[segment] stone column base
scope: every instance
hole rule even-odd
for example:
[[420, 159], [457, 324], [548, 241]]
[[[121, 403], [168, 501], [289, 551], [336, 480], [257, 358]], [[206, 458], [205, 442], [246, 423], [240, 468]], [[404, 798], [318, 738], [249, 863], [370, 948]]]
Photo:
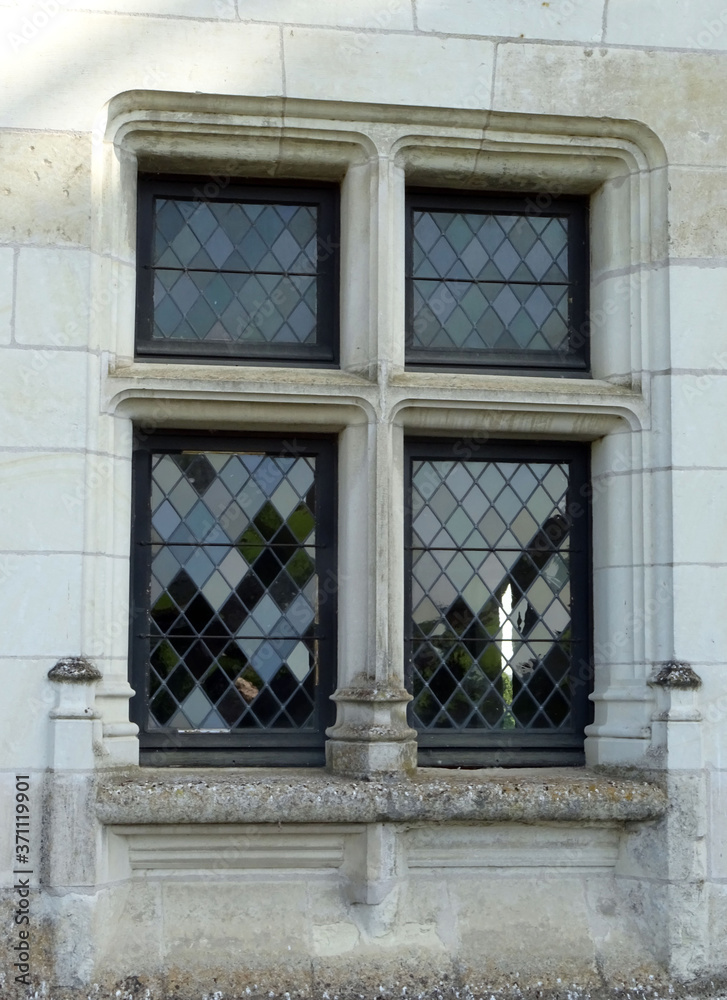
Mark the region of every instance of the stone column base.
[[394, 742], [363, 742], [332, 739], [326, 743], [326, 765], [332, 772], [353, 777], [369, 777], [386, 774], [401, 773], [411, 774], [417, 770], [417, 740], [410, 740]]
[[337, 723], [327, 731], [326, 758], [328, 768], [335, 773], [360, 778], [379, 775], [400, 773], [411, 774], [416, 770], [417, 762], [416, 732], [408, 726], [405, 709], [412, 696], [407, 691], [394, 685], [374, 685], [366, 678], [360, 678], [369, 684], [340, 689], [332, 696], [338, 707]]

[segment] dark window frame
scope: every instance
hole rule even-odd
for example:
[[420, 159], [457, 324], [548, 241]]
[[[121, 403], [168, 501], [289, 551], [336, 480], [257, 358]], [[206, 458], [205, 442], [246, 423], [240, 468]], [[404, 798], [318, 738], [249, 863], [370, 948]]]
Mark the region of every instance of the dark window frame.
[[[141, 360], [189, 363], [286, 366], [299, 365], [322, 368], [336, 368], [339, 363], [339, 305], [340, 207], [339, 188], [336, 184], [307, 182], [298, 184], [277, 185], [250, 179], [235, 179], [209, 194], [209, 177], [188, 177], [140, 174], [138, 180], [137, 209], [137, 270], [135, 356]], [[154, 339], [154, 268], [152, 263], [154, 239], [154, 202], [157, 197], [193, 201], [315, 205], [318, 210], [318, 244], [320, 252], [317, 286], [317, 323], [318, 339], [316, 345], [292, 344], [243, 344], [231, 342], [179, 341]]]
[[[408, 188], [406, 194], [405, 282], [406, 318], [406, 367], [411, 370], [481, 372], [496, 374], [546, 375], [565, 377], [590, 377], [589, 274], [589, 223], [588, 200], [584, 197], [548, 196], [548, 204], [541, 209], [537, 203], [544, 197], [536, 193], [519, 195], [492, 193], [483, 194], [427, 188]], [[433, 350], [413, 347], [414, 307], [413, 283], [413, 213], [419, 209], [435, 211], [469, 213], [497, 213], [540, 217], [569, 216], [568, 250], [570, 282], [572, 296], [569, 307], [569, 349], [560, 359], [540, 352], [523, 350], [504, 352], [467, 350], [459, 361], [450, 350]]]
[[[429, 459], [451, 461], [540, 461], [569, 462], [570, 470], [567, 507], [571, 517], [570, 537], [574, 545], [571, 555], [571, 617], [575, 634], [569, 673], [573, 690], [572, 725], [570, 731], [526, 730], [417, 730], [419, 765], [481, 767], [504, 766], [581, 766], [585, 763], [584, 729], [593, 719], [593, 707], [588, 698], [593, 680], [592, 640], [592, 602], [590, 452], [588, 446], [578, 443], [555, 442], [487, 441], [463, 448], [461, 440], [448, 438], [408, 437], [405, 441], [404, 571], [405, 575], [405, 684], [410, 693], [413, 687], [412, 580], [412, 467], [415, 459]], [[410, 704], [408, 712], [410, 726], [417, 728]]]
[[[337, 668], [337, 541], [337, 440], [331, 435], [290, 436], [259, 434], [166, 431], [147, 434], [137, 430], [132, 466], [131, 595], [130, 634], [130, 681], [135, 693], [130, 702], [130, 718], [139, 726], [140, 762], [147, 765], [208, 766], [254, 765], [259, 766], [322, 766], [325, 761], [325, 730], [335, 722], [335, 707], [330, 698], [335, 688]], [[148, 617], [150, 608], [151, 552], [151, 456], [157, 452], [179, 453], [185, 450], [234, 451], [266, 450], [270, 454], [316, 455], [316, 533], [320, 636], [329, 640], [320, 644], [316, 700], [316, 730], [286, 730], [233, 729], [225, 733], [149, 729], [149, 662]]]

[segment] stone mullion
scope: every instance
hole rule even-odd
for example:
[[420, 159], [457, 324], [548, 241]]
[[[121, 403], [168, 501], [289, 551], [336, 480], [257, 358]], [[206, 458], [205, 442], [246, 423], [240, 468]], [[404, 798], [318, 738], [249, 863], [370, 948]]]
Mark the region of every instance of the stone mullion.
[[403, 172], [385, 155], [369, 163], [370, 214], [369, 218], [371, 295], [369, 302], [369, 323], [359, 334], [368, 338], [368, 370], [378, 378], [379, 403], [367, 427], [349, 427], [342, 436], [340, 475], [340, 564], [342, 568], [339, 611], [339, 686], [334, 698], [337, 704], [337, 723], [328, 731], [327, 758], [329, 766], [337, 772], [362, 775], [413, 770], [416, 766], [416, 736], [406, 722], [406, 706], [410, 699], [404, 685], [403, 596], [403, 445], [401, 429], [393, 424], [387, 399], [389, 370], [403, 361], [403, 243], [400, 211], [403, 201]]

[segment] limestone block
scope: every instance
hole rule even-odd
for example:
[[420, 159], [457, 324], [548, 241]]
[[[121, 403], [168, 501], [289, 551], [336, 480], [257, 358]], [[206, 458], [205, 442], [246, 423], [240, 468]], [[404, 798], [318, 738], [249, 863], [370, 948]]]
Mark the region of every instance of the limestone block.
[[669, 945], [669, 970], [672, 978], [684, 982], [703, 974], [708, 960], [710, 930], [707, 888], [704, 882], [693, 882], [681, 883], [677, 882], [670, 885], [666, 897], [669, 909], [668, 937]]
[[606, 43], [639, 46], [690, 48], [724, 51], [727, 47], [727, 14], [723, 0], [688, 0], [670, 7], [668, 18], [663, 16], [664, 9], [658, 0], [610, 0], [607, 11], [605, 38]]
[[[20, 878], [30, 879], [30, 887], [37, 887], [39, 883], [42, 855], [43, 823], [43, 772], [33, 769], [39, 765], [23, 755], [22, 748], [18, 748], [14, 762], [10, 765], [14, 770], [0, 771], [0, 814], [4, 818], [0, 828], [0, 873], [3, 889], [11, 888], [16, 881], [15, 870], [28, 872]], [[19, 836], [29, 839], [27, 846], [22, 838], [16, 846], [16, 816], [20, 822], [17, 829]], [[16, 814], [16, 805], [30, 808], [30, 812]], [[16, 788], [16, 776], [22, 778]], [[24, 858], [30, 859], [28, 864], [23, 863]], [[24, 798], [26, 794], [30, 798], [27, 803]], [[15, 796], [20, 796], [19, 803]], [[16, 895], [15, 902], [20, 898]]]
[[538, 39], [553, 39], [569, 41], [598, 42], [601, 37], [604, 0], [589, 0], [572, 3], [565, 0], [554, 0], [546, 4], [535, 4], [525, 0], [506, 3], [483, 4], [477, 0], [417, 0], [417, 23], [420, 30], [475, 35]]
[[13, 248], [0, 248], [0, 344], [5, 344], [11, 342], [12, 330], [11, 323], [12, 317], [13, 295], [14, 255]]
[[724, 332], [724, 318], [727, 313], [727, 269], [714, 261], [704, 262], [696, 261], [692, 265], [672, 263], [669, 269], [671, 343], [671, 365], [676, 369], [695, 369], [706, 370], [711, 379], [722, 377], [727, 373], [727, 350]]
[[277, 0], [246, 0], [240, 9], [240, 17], [245, 21], [275, 21], [290, 22], [303, 25], [320, 25], [347, 28], [366, 28], [367, 35], [361, 31], [357, 45], [366, 47], [370, 39], [370, 33], [379, 30], [410, 30], [414, 28], [410, 0], [357, 0], [356, 4], [343, 7], [335, 0], [297, 0], [293, 6]]
[[43, 856], [42, 861], [44, 880], [47, 884], [60, 888], [72, 888], [91, 887], [97, 883], [99, 870], [97, 853], [98, 829], [92, 806], [94, 792], [92, 776], [89, 772], [67, 772], [55, 771], [48, 775], [45, 803]]
[[[372, 35], [370, 44], [359, 50], [358, 34], [294, 28], [284, 30], [284, 53], [288, 94], [292, 97], [376, 102], [484, 109], [489, 107], [494, 46], [490, 42], [419, 37], [414, 45], [410, 35]], [[326, 73], [320, 73], [321, 65], [326, 67]]]
[[319, 958], [312, 960], [315, 997], [337, 997], [341, 1000], [358, 1000], [362, 997], [397, 998], [433, 996], [455, 1000], [462, 995], [458, 987], [462, 983], [457, 962], [437, 950], [429, 951], [426, 940], [418, 946], [412, 942], [402, 942], [394, 935], [389, 948], [388, 942], [381, 942], [377, 948], [362, 946], [355, 952], [337, 959]]
[[11, 949], [19, 949], [23, 941], [17, 932], [21, 930], [29, 930], [29, 939], [32, 950], [30, 954], [29, 971], [31, 984], [39, 994], [42, 988], [41, 982], [53, 981], [54, 976], [53, 959], [53, 947], [54, 929], [53, 920], [48, 911], [48, 895], [38, 888], [31, 888], [29, 899], [31, 925], [16, 925], [14, 921], [18, 909], [19, 895], [12, 887], [15, 883], [10, 876], [3, 884], [0, 894], [0, 920], [6, 929], [7, 951], [8, 956], [0, 973], [0, 986], [3, 990], [3, 996], [19, 1000], [28, 993], [19, 985], [17, 991], [10, 975], [20, 974], [21, 970], [12, 968], [17, 959], [9, 957], [13, 953]]
[[[5, 656], [0, 662], [0, 683], [3, 693], [3, 700], [0, 709], [0, 768], [14, 768], [18, 771], [45, 767], [48, 761], [48, 714], [55, 704], [55, 695], [47, 678], [49, 660]], [[21, 710], [23, 721], [22, 727], [16, 724]], [[37, 620], [31, 628], [31, 634], [38, 631]]]
[[716, 664], [700, 664], [698, 669], [703, 682], [698, 702], [702, 716], [701, 731], [704, 766], [720, 769], [726, 767], [727, 757], [724, 745], [724, 736], [727, 725], [727, 678], [723, 666]]
[[616, 878], [662, 880], [667, 876], [665, 853], [663, 847], [665, 829], [662, 822], [645, 824], [628, 829], [619, 841], [619, 855], [615, 870]]
[[310, 931], [306, 901], [306, 881], [287, 878], [279, 880], [272, 874], [267, 878], [232, 879], [229, 875], [223, 881], [209, 876], [202, 882], [164, 882], [162, 888], [165, 963], [171, 974], [190, 972], [241, 976], [251, 988], [260, 983], [260, 976], [275, 980], [278, 984], [305, 981], [310, 975]]
[[55, 971], [54, 979], [58, 986], [80, 990], [91, 981], [94, 968], [95, 948], [94, 920], [96, 900], [94, 894], [70, 892], [70, 893], [45, 897], [46, 919], [51, 923]]
[[[674, 534], [674, 563], [727, 563], [727, 533], [720, 528], [727, 523], [727, 469], [699, 469], [686, 471], [676, 470], [671, 473], [673, 496], [673, 516], [678, 529]], [[698, 518], [693, 516], [696, 509], [701, 513]]]
[[668, 789], [670, 804], [665, 820], [667, 837], [664, 844], [665, 861], [668, 866], [668, 877], [674, 883], [702, 883], [707, 876], [704, 839], [708, 832], [706, 784], [704, 772], [694, 771], [675, 772], [668, 773]]
[[670, 194], [670, 256], [680, 258], [697, 258], [724, 257], [727, 253], [727, 169], [692, 169], [688, 167], [674, 167], [669, 170]]
[[[0, 187], [0, 240], [33, 245], [89, 245], [91, 193], [90, 186], [91, 137], [73, 134], [13, 131], [0, 131], [0, 156], [3, 162], [3, 175]], [[29, 126], [38, 128], [40, 122], [29, 115]], [[34, 296], [34, 305], [40, 304]]]
[[[117, 94], [133, 89], [226, 94], [281, 94], [283, 90], [278, 26], [247, 24], [218, 19], [192, 22], [187, 18], [154, 18], [61, 10], [32, 40], [31, 44], [12, 51], [8, 44], [0, 62], [0, 88], [4, 96], [0, 127], [75, 130], [91, 134], [103, 104]], [[14, 20], [15, 12], [0, 12], [0, 37], [6, 38], [4, 24]], [[119, 58], [119, 38], [124, 38], [124, 59]], [[27, 73], [31, 53], [36, 72]]]
[[97, 12], [108, 12], [128, 14], [156, 15], [210, 20], [217, 19], [227, 20], [236, 18], [236, 13], [234, 0], [184, 0], [180, 2], [176, 0], [85, 0], [81, 3], [71, 0], [63, 6], [71, 10], [75, 8]]
[[79, 551], [83, 546], [83, 520], [81, 516], [86, 489], [85, 478], [85, 456], [78, 452], [41, 452], [15, 453], [2, 454], [0, 461], [3, 488], [0, 492], [0, 550], [21, 548], [26, 551]]
[[163, 954], [162, 943], [163, 913], [161, 903], [161, 886], [159, 882], [139, 879], [132, 882], [126, 882], [102, 891], [98, 895], [96, 917], [98, 932], [95, 977], [123, 979], [129, 975], [146, 976], [161, 972]]
[[709, 956], [710, 968], [718, 974], [722, 974], [724, 967], [724, 949], [727, 938], [727, 885], [721, 884], [708, 884], [707, 891], [709, 910], [710, 949]]
[[571, 825], [526, 827], [513, 824], [500, 824], [488, 827], [459, 824], [444, 832], [440, 827], [417, 827], [403, 836], [410, 875], [425, 877], [436, 872], [440, 878], [444, 872], [467, 869], [477, 878], [483, 869], [501, 873], [514, 869], [556, 869], [576, 869], [580, 872], [609, 872], [614, 867], [618, 854], [618, 834], [615, 828], [584, 829]]
[[307, 906], [310, 917], [311, 946], [313, 955], [324, 959], [331, 958], [348, 953], [359, 947], [361, 940], [361, 932], [352, 919], [349, 905], [346, 898], [345, 883], [329, 879], [323, 880], [317, 879], [310, 882], [307, 889]]
[[27, 248], [20, 251], [18, 259], [17, 284], [17, 303], [15, 321], [15, 338], [18, 343], [51, 346], [59, 349], [85, 345], [88, 339], [85, 318], [87, 314], [85, 310], [89, 301], [89, 257], [84, 251]]
[[[588, 911], [589, 930], [598, 956], [600, 970], [607, 982], [614, 984], [631, 984], [635, 978], [641, 981], [663, 974], [663, 958], [658, 947], [654, 947], [654, 937], [658, 935], [658, 925], [653, 927], [654, 918], [648, 895], [650, 886], [644, 886], [643, 892], [646, 899], [639, 900], [631, 891], [631, 885], [604, 877], [585, 880], [585, 894]], [[645, 909], [650, 915], [645, 918]]]
[[484, 876], [453, 876], [449, 882], [449, 892], [457, 909], [461, 943], [460, 960], [465, 968], [465, 981], [476, 996], [480, 986], [500, 984], [518, 975], [518, 985], [557, 986], [557, 979], [587, 985], [596, 982], [595, 947], [588, 927], [588, 912], [583, 881], [580, 877], [539, 872], [537, 878], [508, 872]]
[[[511, 43], [499, 45], [492, 110], [540, 114], [606, 116], [643, 122], [653, 130], [665, 147], [669, 160], [676, 163], [717, 164], [724, 162], [727, 145], [727, 128], [714, 94], [723, 90], [727, 81], [727, 63], [720, 59], [704, 59], [695, 54], [625, 48], [589, 48]], [[678, 101], [665, 100], [664, 95], [674, 91], [677, 80], [680, 97]]]
[[[703, 467], [722, 469], [727, 468], [727, 456], [721, 436], [716, 431], [727, 385], [726, 376], [719, 371], [702, 375], [692, 374], [676, 375], [671, 378], [672, 422], [672, 462], [677, 467], [686, 468]], [[653, 392], [668, 392], [668, 376], [658, 376], [653, 379]]]
[[8, 347], [2, 350], [0, 389], [3, 405], [0, 409], [0, 440], [13, 443], [14, 447], [57, 448], [82, 448], [85, 443], [85, 428], [87, 397], [88, 356], [80, 351], [61, 351], [52, 347], [19, 349]]
[[81, 558], [76, 555], [52, 554], [34, 554], [14, 556], [9, 573], [0, 580], [0, 602], [7, 620], [13, 623], [13, 630], [6, 635], [3, 644], [3, 657], [8, 658], [15, 657], [32, 658], [46, 656], [56, 659], [68, 651], [80, 648]]
[[700, 664], [699, 671], [704, 663], [724, 663], [724, 651], [727, 646], [727, 621], [719, 609], [719, 594], [723, 593], [727, 579], [727, 567], [708, 565], [676, 565], [673, 572], [675, 606], [678, 610], [674, 620], [674, 643], [676, 655]]
[[715, 879], [727, 879], [727, 770], [714, 770], [709, 772], [709, 836], [710, 854], [709, 877]]

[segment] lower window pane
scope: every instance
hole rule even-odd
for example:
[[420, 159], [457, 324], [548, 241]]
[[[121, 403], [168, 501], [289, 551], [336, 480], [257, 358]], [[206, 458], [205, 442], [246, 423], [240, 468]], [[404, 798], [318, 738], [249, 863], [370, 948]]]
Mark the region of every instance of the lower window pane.
[[508, 445], [481, 447], [477, 458], [458, 460], [449, 444], [419, 443], [410, 445], [409, 606], [411, 722], [420, 732], [421, 745], [483, 747], [506, 744], [513, 750], [574, 745], [574, 735], [582, 734], [589, 669], [588, 644], [587, 508], [581, 488], [586, 457], [563, 445], [552, 449]]
[[139, 581], [149, 599], [145, 613], [137, 615], [136, 649], [145, 661], [146, 695], [141, 724], [149, 737], [175, 734], [179, 746], [217, 744], [227, 736], [233, 745], [280, 747], [304, 736], [320, 743], [331, 685], [330, 654], [335, 644], [330, 628], [332, 598], [320, 588], [332, 556], [332, 510], [322, 513], [332, 492], [330, 449], [287, 442], [284, 447], [263, 439], [244, 449], [195, 447], [194, 442], [177, 449], [151, 446], [143, 452], [149, 490], [139, 504]]

